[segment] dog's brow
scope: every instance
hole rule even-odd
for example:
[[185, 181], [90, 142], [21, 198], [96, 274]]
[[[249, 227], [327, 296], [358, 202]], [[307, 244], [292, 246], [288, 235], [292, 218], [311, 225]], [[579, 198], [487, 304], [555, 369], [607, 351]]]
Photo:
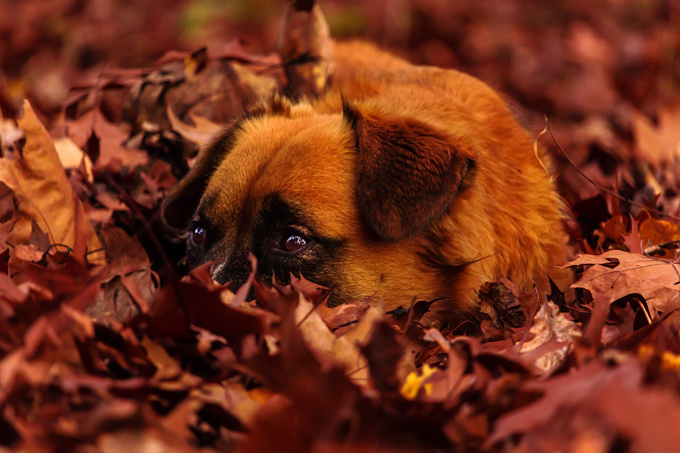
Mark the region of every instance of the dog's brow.
[[201, 201], [193, 217], [195, 222], [199, 222], [213, 235], [219, 235], [223, 234], [223, 226], [210, 215], [210, 212], [213, 211], [218, 199], [217, 195], [212, 194], [210, 195], [206, 195]]
[[196, 211], [197, 215], [203, 214], [213, 209], [213, 208], [217, 202], [218, 198], [217, 194], [205, 194], [203, 198], [202, 198]]
[[293, 204], [287, 201], [279, 194], [269, 194], [262, 200], [259, 215], [259, 222], [264, 225], [282, 227], [294, 225], [307, 225], [308, 223], [300, 209], [296, 208]]

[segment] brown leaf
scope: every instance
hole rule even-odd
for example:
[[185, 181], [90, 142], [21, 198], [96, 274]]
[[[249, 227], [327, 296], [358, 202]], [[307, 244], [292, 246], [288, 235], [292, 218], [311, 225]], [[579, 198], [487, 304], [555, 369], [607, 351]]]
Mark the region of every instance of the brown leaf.
[[[599, 362], [593, 363], [571, 373], [543, 382], [526, 383], [520, 391], [540, 392], [541, 397], [520, 409], [504, 415], [497, 421], [496, 428], [484, 445], [487, 449], [513, 434], [525, 434], [520, 448], [526, 448], [535, 442], [546, 441], [563, 433], [564, 440], [559, 448], [576, 447], [568, 443], [579, 441], [585, 431], [602, 434], [610, 445], [605, 451], [609, 451], [617, 438], [627, 439], [633, 451], [676, 451], [680, 446], [673, 427], [680, 422], [680, 403], [675, 395], [667, 390], [643, 386], [643, 374], [638, 362], [634, 360], [628, 360], [619, 365], [607, 368]], [[553, 430], [556, 425], [561, 430]]]
[[593, 300], [593, 312], [583, 334], [583, 343], [593, 349], [598, 349], [602, 342], [602, 334], [609, 314], [611, 301], [606, 295], [596, 294]]
[[394, 391], [398, 390], [400, 385], [398, 373], [398, 366], [401, 359], [405, 352], [405, 348], [400, 343], [396, 337], [396, 332], [392, 327], [384, 318], [374, 324], [369, 338], [365, 345], [361, 346], [361, 351], [367, 359], [370, 370], [371, 379], [375, 388], [381, 391]]
[[530, 361], [538, 368], [546, 372], [562, 362], [575, 338], [581, 336], [581, 327], [566, 317], [564, 313], [560, 313], [558, 307], [550, 301], [542, 305], [534, 317], [530, 332], [535, 336], [523, 344], [520, 351], [523, 357]]
[[[0, 181], [12, 189], [16, 200], [18, 221], [10, 235], [10, 240], [15, 244], [25, 244], [29, 242], [32, 222], [37, 222], [41, 230], [48, 232], [52, 244], [63, 244], [72, 248], [76, 240], [76, 212], [80, 203], [78, 199], [73, 197], [73, 192], [59, 160], [51, 138], [31, 108], [27, 101], [24, 106], [25, 114], [19, 121], [19, 125], [27, 135], [22, 160], [14, 161], [0, 158]], [[87, 246], [90, 251], [100, 249], [100, 244], [89, 221], [83, 218], [79, 226], [87, 239]]]
[[615, 250], [597, 256], [589, 255], [581, 255], [575, 260], [569, 263], [568, 266], [585, 265], [591, 265], [572, 287], [586, 289], [595, 295], [600, 294], [609, 297], [611, 301], [615, 301], [631, 294], [639, 294], [645, 299], [653, 317], [678, 307], [680, 300], [680, 267], [676, 264], [659, 260], [642, 255]]
[[516, 286], [503, 277], [493, 282], [488, 282], [484, 284], [479, 288], [478, 297], [481, 311], [490, 318], [494, 326], [500, 329], [521, 327], [527, 318], [533, 314], [524, 312], [518, 298], [522, 295]]
[[635, 113], [634, 120], [634, 131], [637, 157], [643, 161], [648, 162], [657, 167], [663, 164], [670, 164], [676, 162], [679, 157], [680, 132], [680, 109], [677, 105], [670, 108], [662, 107], [659, 112], [659, 123], [658, 127], [654, 126], [646, 116], [638, 112]]
[[167, 111], [167, 115], [174, 131], [180, 134], [183, 138], [196, 144], [200, 147], [207, 145], [217, 132], [221, 130], [221, 126], [206, 119], [192, 115], [190, 116], [195, 125], [195, 127], [183, 122], [176, 116], [172, 110], [170, 105], [166, 107]]
[[144, 165], [149, 162], [149, 157], [146, 152], [126, 147], [122, 145], [128, 137], [127, 133], [123, 131], [116, 125], [109, 122], [97, 108], [85, 114], [76, 120], [66, 124], [68, 135], [82, 150], [92, 146], [93, 128], [99, 139], [99, 149], [100, 153], [94, 167], [98, 169], [106, 168], [115, 161], [132, 169], [140, 165]]
[[128, 236], [123, 230], [112, 225], [104, 225], [99, 229], [98, 234], [105, 249], [107, 262], [114, 263], [103, 278], [102, 289], [98, 294], [96, 300], [86, 309], [86, 313], [100, 322], [108, 322], [111, 317], [120, 322], [128, 320], [141, 311], [147, 313], [155, 298], [158, 284], [158, 279], [151, 270], [151, 264], [146, 252], [137, 238]]
[[243, 353], [248, 341], [248, 337], [263, 333], [272, 319], [259, 312], [249, 314], [222, 303], [219, 294], [224, 288], [220, 288], [214, 292], [187, 279], [186, 281], [171, 281], [159, 291], [150, 317], [138, 317], [135, 322], [146, 324], [148, 333], [152, 337], [187, 338], [194, 338], [195, 334], [190, 328], [191, 324], [198, 326], [225, 338], [238, 355]]
[[638, 229], [638, 221], [632, 218], [630, 220], [631, 228], [631, 232], [628, 234], [621, 234], [624, 239], [624, 243], [628, 248], [631, 253], [644, 254], [642, 242]]
[[[335, 361], [344, 366], [347, 372], [352, 374], [352, 378], [364, 384], [369, 372], [365, 368], [366, 360], [360, 353], [359, 346], [365, 341], [365, 337], [359, 338], [352, 335], [337, 337], [332, 333], [327, 324], [323, 322], [315, 308], [319, 305], [315, 305], [300, 294], [298, 306], [295, 310], [295, 316], [300, 332], [307, 343], [311, 351], [323, 354], [322, 359]], [[366, 316], [366, 323], [370, 323], [369, 328], [364, 325], [354, 327], [357, 332], [365, 332], [371, 329], [374, 320]]]
[[341, 335], [351, 329], [351, 325], [357, 322], [370, 307], [370, 297], [356, 302], [343, 304], [333, 307], [328, 307], [323, 303], [318, 309], [318, 313], [331, 330], [337, 335]]

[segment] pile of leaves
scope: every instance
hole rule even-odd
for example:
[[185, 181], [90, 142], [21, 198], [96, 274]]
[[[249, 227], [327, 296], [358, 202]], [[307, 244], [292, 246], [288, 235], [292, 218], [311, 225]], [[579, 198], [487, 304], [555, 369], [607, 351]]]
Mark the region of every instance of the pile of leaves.
[[[388, 313], [371, 299], [328, 309], [328, 290], [300, 277], [287, 287], [262, 285], [252, 276], [243, 288], [217, 285], [210, 279], [209, 265], [187, 269], [182, 241], [159, 221], [159, 205], [164, 195], [191, 166], [200, 147], [226, 122], [253, 102], [276, 91], [311, 96], [326, 80], [331, 63], [324, 26], [307, 35], [295, 29], [324, 20], [320, 14], [288, 10], [277, 55], [256, 55], [237, 42], [190, 52], [171, 51], [154, 65], [134, 70], [109, 66], [87, 74], [55, 103], [29, 90], [32, 103], [19, 103], [12, 82], [0, 86], [0, 450], [33, 452], [224, 451], [519, 451], [680, 451], [680, 395], [680, 267], [676, 262], [680, 237], [678, 161], [680, 118], [674, 92], [660, 88], [666, 81], [680, 79], [678, 68], [664, 66], [666, 51], [680, 51], [678, 35], [661, 15], [674, 12], [670, 4], [636, 15], [615, 1], [584, 12], [577, 4], [557, 2], [536, 11], [567, 16], [561, 27], [529, 25], [515, 15], [518, 1], [491, 13], [480, 3], [456, 2], [450, 11], [438, 2], [413, 2], [413, 42], [404, 45], [417, 61], [456, 65], [495, 82], [523, 104], [518, 114], [541, 130], [546, 122], [535, 111], [550, 113], [550, 126], [535, 145], [549, 150], [571, 214], [567, 222], [576, 282], [568, 291], [522, 292], [502, 276], [478, 289], [482, 319], [433, 330], [419, 323], [432, 301], [420, 301]], [[566, 52], [558, 62], [572, 71], [549, 70], [553, 55], [531, 46], [548, 43]], [[512, 39], [513, 58], [500, 58], [507, 43], [487, 31], [501, 23]], [[649, 67], [652, 80], [622, 76], [631, 67]], [[398, 43], [401, 28], [376, 21]], [[603, 22], [609, 34], [598, 38], [592, 27]], [[522, 68], [515, 59], [522, 56], [537, 64]], [[466, 25], [454, 33], [446, 31], [457, 20]], [[305, 12], [312, 2], [293, 2]], [[30, 51], [5, 54], [20, 59]], [[604, 12], [620, 20], [607, 23]], [[26, 31], [24, 46], [35, 38]], [[621, 56], [608, 51], [619, 44]]]

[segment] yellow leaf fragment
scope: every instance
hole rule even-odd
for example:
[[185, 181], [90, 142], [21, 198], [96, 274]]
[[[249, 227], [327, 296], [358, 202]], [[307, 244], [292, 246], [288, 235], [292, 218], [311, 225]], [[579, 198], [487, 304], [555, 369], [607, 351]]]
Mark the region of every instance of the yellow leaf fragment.
[[[661, 360], [661, 370], [676, 372], [680, 371], [680, 355], [675, 354], [668, 351], [664, 351], [660, 356]], [[641, 345], [638, 350], [638, 355], [640, 359], [644, 360], [648, 360], [658, 353], [653, 346], [649, 345]]]
[[424, 383], [437, 369], [436, 367], [432, 367], [428, 364], [424, 364], [421, 369], [421, 373], [419, 376], [417, 371], [411, 372], [407, 377], [400, 391], [403, 397], [409, 400], [412, 400], [416, 398], [421, 388], [423, 389], [426, 395], [430, 395], [432, 392], [433, 384], [429, 383]]

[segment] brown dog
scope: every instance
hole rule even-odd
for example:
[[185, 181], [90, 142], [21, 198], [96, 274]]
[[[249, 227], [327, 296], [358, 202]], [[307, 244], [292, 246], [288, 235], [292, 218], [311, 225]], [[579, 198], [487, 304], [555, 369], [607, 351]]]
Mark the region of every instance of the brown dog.
[[409, 305], [413, 299], [437, 300], [435, 312], [442, 321], [455, 318], [476, 306], [476, 288], [498, 276], [506, 276], [522, 289], [546, 281], [546, 273], [565, 260], [560, 204], [548, 175], [534, 153], [530, 136], [519, 126], [500, 97], [482, 82], [457, 71], [417, 67], [363, 42], [335, 45], [337, 70], [331, 90], [321, 100], [292, 103], [280, 98], [263, 105], [231, 124], [202, 152], [194, 168], [168, 196], [164, 204], [164, 218], [171, 227], [186, 228], [188, 255], [194, 264], [216, 259], [212, 275], [217, 282], [244, 282], [250, 269], [247, 258], [250, 251], [259, 259], [258, 276], [286, 283], [291, 272], [333, 289], [329, 304], [347, 303], [375, 295], [387, 309]]

